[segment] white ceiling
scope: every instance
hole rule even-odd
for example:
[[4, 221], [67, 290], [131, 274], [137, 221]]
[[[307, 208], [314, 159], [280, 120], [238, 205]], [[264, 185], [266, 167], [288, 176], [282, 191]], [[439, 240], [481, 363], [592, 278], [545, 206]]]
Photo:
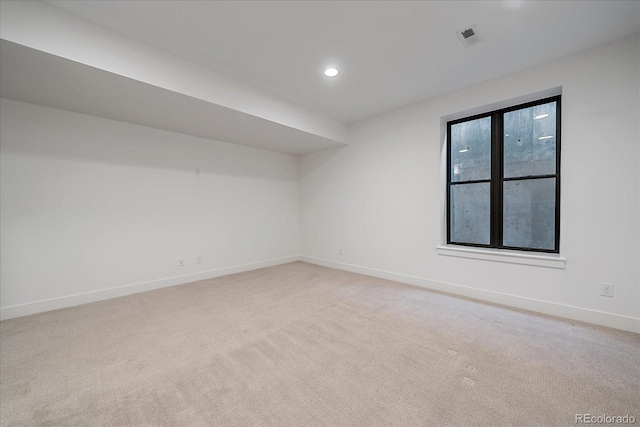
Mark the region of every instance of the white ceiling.
[[[428, 1], [420, 2], [316, 1], [247, 2], [239, 1], [72, 1], [50, 0], [45, 2], [51, 6], [218, 72], [346, 123], [352, 122], [562, 56], [640, 32], [640, 1]], [[484, 41], [476, 46], [464, 48], [455, 33], [472, 25], [476, 27]], [[324, 77], [322, 71], [326, 65], [336, 65], [341, 71], [340, 76], [331, 80]]]

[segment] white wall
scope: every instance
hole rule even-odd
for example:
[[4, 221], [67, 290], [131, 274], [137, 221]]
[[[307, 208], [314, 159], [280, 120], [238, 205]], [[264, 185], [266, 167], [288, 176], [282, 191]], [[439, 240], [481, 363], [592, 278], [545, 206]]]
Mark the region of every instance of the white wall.
[[[301, 253], [304, 260], [572, 318], [640, 332], [640, 262], [639, 239], [640, 232], [639, 165], [640, 45], [638, 35], [620, 41], [493, 80], [354, 124], [351, 128], [347, 146], [305, 156], [300, 159], [300, 189]], [[566, 269], [557, 269], [442, 256], [436, 253], [436, 247], [442, 243], [441, 230], [443, 186], [441, 165], [443, 117], [552, 88], [562, 86], [561, 255], [566, 258]], [[615, 284], [615, 298], [600, 297], [600, 281]]]
[[[254, 268], [295, 260], [298, 254], [298, 166], [296, 157], [220, 142], [2, 99], [1, 103], [0, 174], [1, 255], [0, 300], [3, 318], [11, 317]], [[179, 257], [184, 257], [185, 267], [178, 267]], [[198, 255], [203, 256], [203, 264], [195, 264]], [[195, 168], [200, 168], [201, 176], [195, 177]]]

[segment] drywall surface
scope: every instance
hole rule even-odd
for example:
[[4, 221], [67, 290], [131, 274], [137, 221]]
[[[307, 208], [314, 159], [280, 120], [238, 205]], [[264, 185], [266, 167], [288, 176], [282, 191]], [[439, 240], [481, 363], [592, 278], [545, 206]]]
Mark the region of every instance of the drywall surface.
[[[0, 167], [1, 263], [0, 301], [4, 318], [175, 284], [298, 259], [298, 165], [295, 156], [286, 155], [2, 99], [1, 108]], [[179, 266], [179, 258], [184, 258], [184, 266]]]
[[[300, 159], [301, 258], [305, 260], [567, 317], [640, 332], [639, 238], [640, 210], [639, 189], [640, 43], [637, 35], [613, 43], [512, 74], [354, 124], [350, 129], [348, 146], [304, 156]], [[561, 233], [560, 250], [566, 264], [564, 269], [438, 255], [436, 248], [446, 243], [443, 231], [445, 184], [443, 169], [443, 144], [446, 119], [465, 111], [478, 112], [490, 105], [500, 106], [503, 101], [562, 87]], [[600, 282], [615, 284], [614, 298], [600, 297]]]
[[40, 2], [30, 1], [2, 1], [0, 5], [0, 35], [2, 39], [141, 82], [264, 119], [274, 123], [335, 141], [342, 142], [346, 134], [346, 125], [336, 120], [322, 115], [238, 81], [144, 44], [138, 41], [93, 24]]

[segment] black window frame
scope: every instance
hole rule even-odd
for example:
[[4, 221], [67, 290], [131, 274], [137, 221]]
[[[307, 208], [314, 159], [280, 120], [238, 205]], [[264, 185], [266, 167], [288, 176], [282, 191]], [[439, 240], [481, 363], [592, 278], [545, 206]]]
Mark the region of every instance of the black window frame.
[[[560, 186], [561, 128], [561, 95], [557, 95], [484, 113], [453, 120], [447, 122], [447, 181], [446, 230], [447, 244], [465, 246], [496, 249], [503, 249], [530, 252], [560, 253]], [[504, 133], [503, 122], [505, 113], [556, 101], [556, 169], [555, 174], [538, 175], [509, 178], [504, 178]], [[555, 240], [553, 249], [518, 247], [503, 245], [503, 190], [504, 182], [523, 180], [547, 179], [555, 177]], [[491, 178], [487, 179], [456, 182], [452, 182], [451, 151], [452, 146], [451, 137], [451, 126], [457, 124], [491, 116]], [[478, 182], [490, 182], [490, 241], [489, 245], [476, 243], [456, 242], [451, 240], [451, 190], [453, 185], [480, 183]]]

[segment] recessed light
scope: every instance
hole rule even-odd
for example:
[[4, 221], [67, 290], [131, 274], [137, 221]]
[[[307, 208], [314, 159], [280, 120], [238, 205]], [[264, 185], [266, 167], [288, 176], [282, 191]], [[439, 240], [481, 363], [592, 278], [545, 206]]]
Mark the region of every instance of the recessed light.
[[324, 75], [328, 77], [334, 77], [338, 75], [339, 73], [338, 69], [333, 67], [329, 67], [331, 68], [327, 68], [324, 72]]
[[539, 137], [538, 140], [544, 140], [553, 138], [553, 136], [541, 136], [543, 137]]
[[534, 119], [537, 120], [548, 117], [550, 115], [548, 114], [540, 114], [536, 116], [535, 115]]
[[469, 151], [469, 150], [468, 146], [467, 148], [460, 150], [459, 149], [459, 153], [465, 153]]

